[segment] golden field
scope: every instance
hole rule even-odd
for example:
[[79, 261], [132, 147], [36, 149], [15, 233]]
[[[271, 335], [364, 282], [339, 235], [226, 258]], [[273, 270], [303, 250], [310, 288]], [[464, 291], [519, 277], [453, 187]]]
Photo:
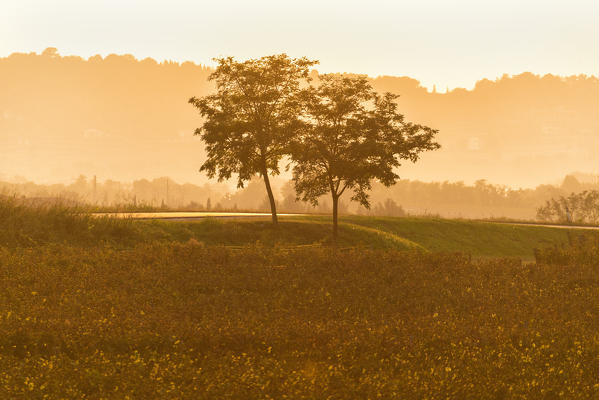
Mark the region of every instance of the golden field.
[[[49, 241], [33, 245], [3, 243], [0, 253], [0, 398], [182, 399], [327, 399], [383, 398], [420, 399], [510, 399], [597, 398], [599, 394], [599, 262], [591, 241], [537, 252], [538, 263], [524, 263], [515, 258], [477, 259], [465, 254], [383, 249], [248, 245], [232, 248], [204, 244], [192, 238], [185, 242], [146, 240], [125, 245], [111, 240], [131, 228], [112, 221], [95, 222], [89, 241]], [[93, 242], [93, 234], [104, 239]]]

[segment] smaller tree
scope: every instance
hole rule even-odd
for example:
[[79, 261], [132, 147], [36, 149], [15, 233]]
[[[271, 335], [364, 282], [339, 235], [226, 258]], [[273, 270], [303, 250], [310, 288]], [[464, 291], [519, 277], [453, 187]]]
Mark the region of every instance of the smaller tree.
[[396, 100], [399, 96], [388, 93], [381, 95], [375, 92], [365, 77], [344, 77], [330, 74], [321, 76], [319, 86], [306, 88], [303, 93], [304, 113], [303, 128], [292, 144], [291, 156], [294, 163], [293, 178], [298, 198], [317, 206], [319, 196], [330, 192], [333, 205], [333, 237], [336, 242], [338, 231], [338, 209], [339, 199], [348, 188], [353, 193], [351, 200], [359, 202], [366, 208], [370, 207], [368, 192], [374, 179], [388, 187], [400, 179], [394, 170], [401, 166], [401, 160], [417, 161], [421, 152], [441, 147], [433, 140], [437, 131], [425, 126], [407, 122], [397, 109]]

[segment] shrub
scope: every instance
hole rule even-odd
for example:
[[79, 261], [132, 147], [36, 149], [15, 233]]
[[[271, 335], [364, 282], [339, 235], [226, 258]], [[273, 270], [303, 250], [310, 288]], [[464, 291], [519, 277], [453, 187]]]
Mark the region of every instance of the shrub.
[[86, 210], [58, 202], [43, 203], [35, 205], [29, 204], [24, 200], [13, 197], [0, 196], [0, 246], [14, 247], [19, 246], [31, 247], [51, 243], [63, 243], [91, 245], [103, 242], [126, 243], [136, 239], [139, 235], [130, 220], [105, 217], [101, 218], [95, 218], [88, 214]]

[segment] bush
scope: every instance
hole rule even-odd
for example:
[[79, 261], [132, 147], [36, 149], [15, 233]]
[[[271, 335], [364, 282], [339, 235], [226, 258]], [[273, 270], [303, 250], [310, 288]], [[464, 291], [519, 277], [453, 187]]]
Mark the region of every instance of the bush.
[[135, 228], [130, 220], [105, 217], [106, 218], [94, 218], [83, 209], [57, 202], [45, 203], [35, 205], [29, 204], [24, 200], [13, 197], [0, 196], [0, 246], [16, 247], [20, 246], [31, 247], [51, 243], [62, 243], [92, 245], [103, 242], [120, 243], [128, 243], [135, 240], [139, 235]]
[[594, 266], [599, 266], [599, 235], [589, 233], [576, 235], [570, 234], [568, 243], [535, 250], [535, 258], [538, 264], [542, 264], [571, 266], [576, 268], [589, 265]]
[[580, 193], [573, 193], [567, 197], [561, 196], [557, 199], [551, 199], [546, 201], [545, 205], [537, 209], [537, 219], [544, 221], [564, 223], [586, 223], [593, 224], [599, 222], [599, 191], [593, 190], [589, 191], [584, 191]]

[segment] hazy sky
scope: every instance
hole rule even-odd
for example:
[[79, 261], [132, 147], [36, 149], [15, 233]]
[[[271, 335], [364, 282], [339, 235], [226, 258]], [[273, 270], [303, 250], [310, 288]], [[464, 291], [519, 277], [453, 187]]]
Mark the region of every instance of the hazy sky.
[[143, 0], [0, 0], [0, 57], [15, 52], [39, 52], [48, 46], [57, 47], [61, 55], [79, 55], [86, 57], [96, 54], [129, 53], [141, 58], [188, 60], [211, 65], [211, 57], [227, 55], [245, 58], [283, 52], [293, 56], [306, 56], [320, 60], [319, 71], [366, 73], [370, 75], [406, 75], [416, 78], [429, 88], [435, 83], [438, 88], [471, 87], [476, 80], [527, 71], [568, 75], [581, 73], [599, 75], [599, 0], [554, 1], [550, 0], [397, 0], [393, 1], [309, 0], [300, 1], [268, 0], [163, 1]]

